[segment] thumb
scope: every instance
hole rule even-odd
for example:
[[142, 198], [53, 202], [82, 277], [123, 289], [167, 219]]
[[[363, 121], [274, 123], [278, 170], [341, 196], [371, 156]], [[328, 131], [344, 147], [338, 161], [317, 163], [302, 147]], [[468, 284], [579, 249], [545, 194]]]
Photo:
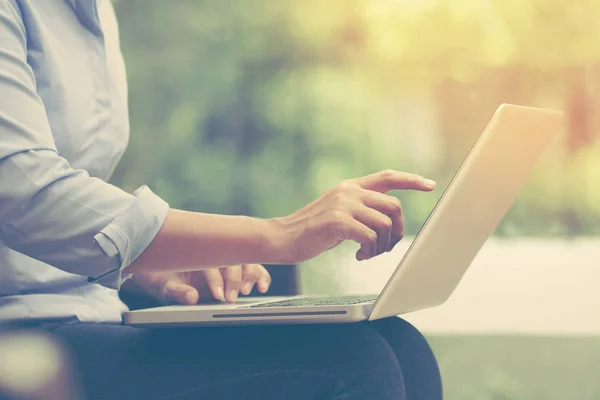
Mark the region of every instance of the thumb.
[[196, 288], [187, 284], [179, 282], [172, 280], [166, 282], [164, 289], [164, 296], [167, 301], [186, 305], [190, 305], [197, 304], [199, 298], [199, 294]]

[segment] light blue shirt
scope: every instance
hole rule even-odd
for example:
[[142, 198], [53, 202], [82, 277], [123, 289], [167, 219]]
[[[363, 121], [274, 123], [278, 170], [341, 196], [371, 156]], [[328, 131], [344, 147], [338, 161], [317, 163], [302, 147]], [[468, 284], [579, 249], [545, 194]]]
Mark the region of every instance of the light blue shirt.
[[125, 306], [118, 298], [117, 290], [127, 277], [120, 272], [147, 247], [162, 226], [169, 206], [144, 186], [132, 195], [106, 183], [127, 146], [129, 130], [125, 71], [119, 45], [117, 23], [110, 0], [0, 0], [0, 324], [40, 320], [120, 323]]

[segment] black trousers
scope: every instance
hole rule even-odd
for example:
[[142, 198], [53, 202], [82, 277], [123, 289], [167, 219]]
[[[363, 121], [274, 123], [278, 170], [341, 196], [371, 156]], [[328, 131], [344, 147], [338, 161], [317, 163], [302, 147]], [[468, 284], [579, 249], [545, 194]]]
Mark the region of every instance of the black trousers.
[[141, 329], [124, 326], [92, 324], [62, 325], [47, 329], [69, 348], [87, 400], [197, 400], [201, 399], [322, 400], [436, 400], [442, 398], [441, 380], [436, 360], [424, 337], [410, 324], [399, 318], [391, 318], [380, 321], [348, 324], [159, 329]]

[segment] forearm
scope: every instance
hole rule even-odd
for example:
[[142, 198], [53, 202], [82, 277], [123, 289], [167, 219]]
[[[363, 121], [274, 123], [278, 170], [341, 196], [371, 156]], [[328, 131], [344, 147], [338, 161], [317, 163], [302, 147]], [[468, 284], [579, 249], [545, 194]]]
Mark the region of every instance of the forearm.
[[244, 264], [274, 264], [285, 263], [284, 242], [279, 225], [277, 221], [238, 216], [231, 216], [197, 213], [178, 210], [170, 210], [161, 229], [153, 241], [139, 257], [125, 269], [125, 273], [134, 274], [138, 271], [185, 271]]

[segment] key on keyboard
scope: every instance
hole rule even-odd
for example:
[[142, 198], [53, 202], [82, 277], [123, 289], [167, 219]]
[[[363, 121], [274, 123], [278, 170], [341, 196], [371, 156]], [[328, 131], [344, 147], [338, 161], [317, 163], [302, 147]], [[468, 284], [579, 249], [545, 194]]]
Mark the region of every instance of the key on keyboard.
[[296, 306], [315, 306], [348, 305], [358, 304], [368, 302], [374, 302], [377, 298], [377, 296], [370, 295], [368, 296], [349, 296], [327, 297], [311, 297], [278, 301], [252, 305], [247, 307], [252, 308], [283, 307]]

